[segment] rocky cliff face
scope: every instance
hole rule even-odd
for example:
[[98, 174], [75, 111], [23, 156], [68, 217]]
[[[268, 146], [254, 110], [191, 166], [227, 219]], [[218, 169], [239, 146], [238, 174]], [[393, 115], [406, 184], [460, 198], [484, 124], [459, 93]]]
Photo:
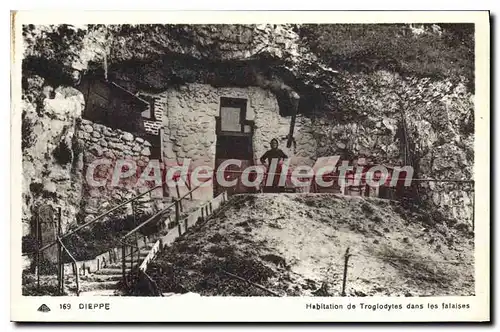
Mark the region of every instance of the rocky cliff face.
[[[23, 135], [22, 139], [23, 153], [23, 200], [23, 234], [27, 236], [32, 217], [38, 213], [34, 210], [41, 204], [66, 207], [62, 210], [62, 218], [64, 226], [68, 224], [68, 220], [74, 220], [78, 212], [81, 198], [82, 174], [82, 153], [74, 137], [76, 125], [80, 119], [84, 103], [83, 97], [79, 91], [70, 87], [59, 87], [54, 90], [49, 84], [42, 88], [45, 79], [37, 76], [28, 77], [28, 88], [23, 97]], [[46, 94], [40, 92], [45, 90]]]
[[[312, 119], [299, 129], [315, 134], [316, 157], [332, 154], [367, 156], [377, 162], [400, 165], [408, 162], [417, 168], [418, 178], [450, 179], [471, 179], [473, 164], [473, 94], [467, 90], [465, 84], [422, 77], [403, 76], [393, 71], [378, 70], [363, 72], [329, 67], [300, 40], [297, 25], [154, 25], [90, 26], [83, 29], [63, 29], [64, 38], [57, 39], [60, 28], [50, 27], [37, 27], [25, 33], [27, 45], [25, 66], [27, 79], [33, 80], [32, 72], [58, 82], [70, 81], [75, 69], [92, 72], [100, 71], [129, 90], [158, 92], [187, 83], [203, 83], [218, 86], [258, 86], [275, 93], [280, 108], [285, 113], [293, 108], [294, 96], [300, 95], [299, 113]], [[70, 166], [50, 167], [59, 163], [50, 154], [58, 145], [64, 135], [71, 135], [72, 122], [80, 116], [82, 102], [77, 95], [57, 94], [69, 88], [60, 88], [54, 99], [61, 107], [52, 107], [53, 101], [47, 100], [41, 114], [33, 117], [33, 121], [41, 122], [31, 135], [37, 136], [38, 153], [28, 149], [24, 154], [27, 181], [24, 191], [26, 197], [34, 197], [34, 189], [28, 186], [38, 178], [44, 191], [51, 192], [51, 184], [43, 185], [43, 170], [70, 174]], [[425, 201], [440, 207], [442, 211], [463, 221], [470, 220], [472, 195], [468, 188], [454, 184], [430, 183], [422, 186], [422, 196]], [[45, 71], [40, 72], [40, 59], [57, 69], [57, 77]], [[26, 102], [25, 113], [35, 115], [36, 105]], [[43, 87], [40, 83], [36, 88], [41, 96]], [[26, 199], [26, 206], [31, 206], [33, 202]], [[54, 128], [47, 132], [40, 128]], [[31, 152], [40, 157], [31, 157]], [[61, 192], [57, 186], [57, 196]]]
[[[471, 180], [473, 176], [474, 154], [474, 95], [467, 90], [464, 83], [453, 84], [449, 81], [434, 81], [427, 78], [403, 77], [396, 73], [385, 71], [378, 71], [371, 73], [341, 73], [338, 78], [343, 88], [335, 93], [339, 96], [338, 111], [344, 114], [344, 118], [320, 114], [316, 116], [313, 125], [315, 137], [318, 143], [318, 156], [336, 155], [365, 157], [378, 164], [397, 165], [411, 165], [415, 168], [414, 178], [444, 180]], [[440, 209], [448, 216], [464, 222], [472, 222], [472, 208], [473, 184], [457, 182], [419, 182], [418, 186], [422, 200]]]

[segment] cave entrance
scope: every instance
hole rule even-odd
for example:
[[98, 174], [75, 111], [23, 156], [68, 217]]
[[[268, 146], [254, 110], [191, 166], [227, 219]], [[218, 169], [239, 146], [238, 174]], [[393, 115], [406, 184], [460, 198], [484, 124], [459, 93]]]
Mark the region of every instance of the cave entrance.
[[113, 129], [120, 129], [134, 134], [141, 131], [142, 113], [150, 106], [148, 102], [136, 96], [131, 92], [116, 84], [93, 76], [90, 76], [83, 79], [78, 89], [84, 94], [85, 106], [82, 118], [104, 125]]
[[223, 175], [226, 181], [230, 181], [237, 179], [236, 185], [228, 187], [219, 184], [216, 177], [217, 173], [214, 174], [214, 191], [215, 195], [227, 190], [228, 195], [239, 193], [246, 193], [252, 191], [252, 188], [248, 188], [243, 185], [240, 180], [242, 171], [249, 166], [253, 165], [254, 161], [252, 141], [254, 128], [254, 122], [246, 120], [247, 112], [247, 100], [238, 98], [228, 98], [222, 97], [220, 101], [220, 112], [218, 117], [216, 117], [216, 155], [215, 172], [219, 172], [219, 166], [225, 161], [232, 159], [236, 159], [241, 161], [241, 167], [234, 165], [230, 165], [226, 167]]

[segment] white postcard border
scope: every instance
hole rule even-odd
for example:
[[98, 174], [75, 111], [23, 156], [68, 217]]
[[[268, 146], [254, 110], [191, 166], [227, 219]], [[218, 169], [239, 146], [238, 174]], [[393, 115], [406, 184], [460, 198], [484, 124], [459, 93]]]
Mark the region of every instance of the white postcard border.
[[[490, 44], [489, 11], [421, 11], [409, 12], [401, 11], [303, 12], [299, 11], [271, 12], [260, 11], [250, 12], [239, 11], [185, 12], [155, 12], [151, 11], [129, 12], [100, 12], [96, 11], [80, 12], [56, 11], [44, 12], [29, 11], [12, 14], [13, 32], [13, 46], [11, 54], [12, 67], [11, 166], [11, 321], [118, 321], [122, 322], [143, 321], [158, 322], [177, 321], [354, 321], [487, 321], [490, 316], [490, 168], [490, 80]], [[167, 23], [173, 23], [365, 23], [431, 22], [440, 23], [476, 23], [475, 130], [475, 222], [476, 226], [475, 245], [475, 271], [476, 295], [469, 297], [417, 297], [401, 298], [397, 297], [331, 298], [312, 297], [284, 298], [252, 297], [253, 298], [180, 296], [152, 298], [120, 297], [23, 297], [21, 293], [21, 170], [21, 111], [19, 102], [21, 93], [21, 73], [22, 37], [20, 28], [23, 23], [42, 24], [70, 23], [75, 24], [100, 23], [118, 24], [131, 23]], [[369, 304], [406, 304], [453, 303], [468, 303], [471, 309], [445, 310], [435, 310], [426, 308], [422, 310], [356, 310], [346, 309], [349, 303], [358, 305], [363, 302]], [[86, 310], [76, 309], [83, 303], [110, 303], [110, 310]], [[306, 304], [342, 304], [345, 309], [306, 309]], [[46, 314], [36, 310], [42, 304], [48, 305], [52, 310]], [[74, 310], [64, 311], [59, 305], [70, 302]]]

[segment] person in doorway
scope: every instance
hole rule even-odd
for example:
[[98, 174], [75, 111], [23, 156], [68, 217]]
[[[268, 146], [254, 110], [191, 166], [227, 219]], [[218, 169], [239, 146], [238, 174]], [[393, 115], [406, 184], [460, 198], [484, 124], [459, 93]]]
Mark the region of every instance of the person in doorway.
[[261, 163], [267, 166], [268, 167], [270, 166], [273, 159], [278, 159], [278, 163], [284, 159], [287, 159], [288, 157], [282, 150], [278, 148], [278, 143], [277, 139], [272, 139], [270, 143], [271, 147], [271, 149], [264, 153], [260, 159]]
[[[277, 159], [277, 167], [275, 171], [271, 169], [272, 174], [268, 174], [268, 176], [274, 176], [271, 188], [264, 187], [265, 191], [276, 192], [280, 191], [278, 186], [281, 170], [281, 165], [283, 160], [289, 158], [282, 150], [278, 148], [279, 143], [278, 143], [277, 139], [272, 139], [270, 143], [271, 149], [264, 153], [260, 159], [261, 163], [265, 165], [269, 173], [269, 168], [273, 160]], [[264, 185], [267, 181], [267, 175], [265, 180]]]

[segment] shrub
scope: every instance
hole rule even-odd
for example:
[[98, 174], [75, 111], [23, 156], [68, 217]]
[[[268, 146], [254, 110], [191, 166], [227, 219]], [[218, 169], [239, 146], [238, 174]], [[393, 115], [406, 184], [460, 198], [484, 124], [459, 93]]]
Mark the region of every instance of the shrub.
[[437, 31], [433, 31], [437, 26], [426, 26], [426, 32], [418, 35], [413, 33], [408, 25], [402, 24], [352, 24], [314, 25], [308, 24], [301, 27], [299, 33], [304, 43], [328, 63], [335, 68], [357, 71], [386, 69], [420, 77], [428, 77], [458, 79], [463, 75], [472, 83], [474, 76], [474, 24], [440, 24]]

